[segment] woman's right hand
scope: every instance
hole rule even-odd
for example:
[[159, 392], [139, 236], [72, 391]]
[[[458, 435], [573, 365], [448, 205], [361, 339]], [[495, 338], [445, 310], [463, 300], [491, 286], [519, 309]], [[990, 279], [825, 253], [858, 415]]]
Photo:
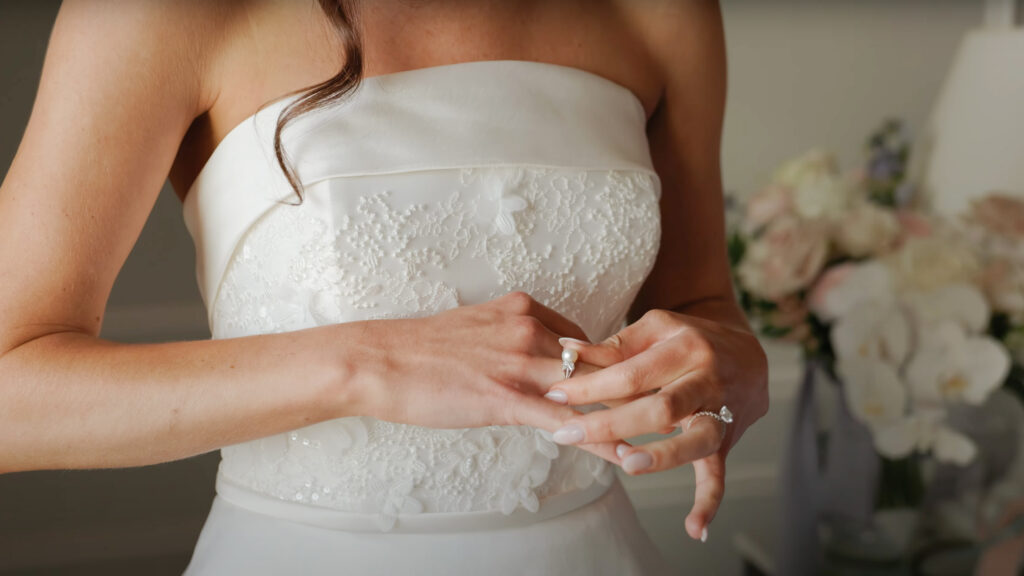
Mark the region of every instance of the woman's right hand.
[[[367, 375], [348, 398], [347, 411], [383, 420], [437, 428], [463, 428], [496, 425], [527, 425], [553, 432], [580, 412], [542, 397], [551, 386], [563, 379], [560, 337], [588, 338], [579, 326], [520, 290], [481, 304], [462, 306], [428, 317], [367, 322], [363, 338], [365, 349], [348, 357], [359, 363], [355, 371]], [[579, 446], [619, 465], [613, 441]], [[600, 369], [577, 361], [575, 375]]]

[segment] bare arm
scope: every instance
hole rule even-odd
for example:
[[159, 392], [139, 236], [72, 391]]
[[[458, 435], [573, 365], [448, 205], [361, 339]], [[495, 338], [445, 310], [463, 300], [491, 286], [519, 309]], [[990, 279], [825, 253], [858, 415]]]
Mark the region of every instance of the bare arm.
[[[37, 98], [23, 140], [0, 192], [0, 408], [0, 471], [142, 465], [181, 458], [343, 414], [346, 361], [356, 353], [353, 338], [364, 326], [354, 325], [229, 340], [156, 344], [122, 344], [97, 338], [110, 289], [155, 202], [186, 129], [213, 97], [203, 81], [213, 22], [208, 10], [184, 2], [102, 2], [69, 0], [62, 6], [49, 45]], [[332, 348], [324, 349], [328, 329]]]
[[646, 12], [649, 43], [665, 79], [664, 97], [647, 127], [653, 162], [663, 184], [661, 212], [665, 221], [658, 259], [634, 303], [631, 322], [650, 309], [667, 309], [715, 320], [736, 328], [749, 330], [749, 325], [734, 296], [726, 251], [724, 212], [720, 159], [720, 148], [726, 96], [726, 53], [720, 13], [716, 2], [697, 0], [682, 2], [651, 1]]

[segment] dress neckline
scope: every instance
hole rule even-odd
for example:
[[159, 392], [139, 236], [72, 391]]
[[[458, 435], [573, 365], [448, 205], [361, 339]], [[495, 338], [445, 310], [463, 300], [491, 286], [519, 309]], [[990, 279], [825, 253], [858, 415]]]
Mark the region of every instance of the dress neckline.
[[[425, 77], [431, 73], [458, 68], [467, 68], [498, 65], [511, 66], [536, 66], [554, 69], [598, 81], [599, 84], [626, 95], [640, 111], [643, 118], [648, 119], [647, 112], [642, 100], [633, 90], [622, 84], [594, 72], [573, 66], [537, 61], [518, 59], [491, 59], [450, 63], [411, 69], [363, 77], [361, 82], [372, 83], [390, 82], [401, 79], [413, 80], [417, 77]], [[189, 205], [196, 201], [196, 189], [203, 176], [217, 160], [237, 133], [241, 132], [244, 126], [260, 115], [270, 110], [282, 107], [302, 96], [302, 92], [281, 96], [261, 106], [258, 110], [239, 121], [217, 144], [193, 180], [182, 203], [182, 209], [187, 210]]]

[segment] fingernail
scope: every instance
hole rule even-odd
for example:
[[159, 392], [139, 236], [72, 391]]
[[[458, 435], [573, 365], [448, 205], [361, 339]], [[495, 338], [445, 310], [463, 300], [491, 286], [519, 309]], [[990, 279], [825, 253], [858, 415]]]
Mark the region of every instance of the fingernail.
[[628, 456], [623, 460], [622, 467], [627, 473], [631, 473], [641, 471], [646, 469], [653, 465], [653, 458], [649, 453], [643, 452], [636, 452]]
[[630, 447], [630, 445], [622, 443], [622, 444], [617, 445], [616, 450], [617, 455], [620, 459], [624, 458], [626, 452]]
[[573, 338], [567, 337], [562, 337], [558, 339], [559, 344], [564, 347], [568, 344], [590, 345], [590, 343], [585, 341]]
[[546, 398], [560, 404], [567, 404], [568, 402], [567, 393], [561, 390], [552, 390], [543, 396]]
[[553, 435], [553, 440], [559, 444], [576, 444], [582, 442], [584, 438], [584, 431], [578, 425], [568, 425], [556, 431]]
[[701, 536], [701, 542], [703, 543], [707, 541], [708, 535], [708, 528], [705, 526], [702, 531]]

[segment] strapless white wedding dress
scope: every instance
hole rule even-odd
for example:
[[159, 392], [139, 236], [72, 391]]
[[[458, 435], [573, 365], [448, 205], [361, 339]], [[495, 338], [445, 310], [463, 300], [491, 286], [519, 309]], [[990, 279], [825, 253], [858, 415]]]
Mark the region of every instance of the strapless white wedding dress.
[[[355, 92], [338, 104], [299, 117], [284, 133], [284, 145], [306, 189], [300, 205], [273, 158], [272, 139], [276, 116], [295, 96], [280, 99], [239, 124], [218, 146], [186, 196], [183, 215], [197, 250], [197, 277], [214, 339], [290, 331], [326, 324], [370, 319], [422, 317], [521, 290], [579, 324], [592, 340], [602, 339], [622, 328], [627, 311], [655, 261], [660, 239], [660, 182], [651, 162], [642, 103], [628, 88], [582, 69], [531, 61], [493, 60], [443, 65], [366, 78]], [[444, 431], [353, 416], [222, 448], [214, 501], [186, 573], [191, 576], [311, 574], [363, 576], [385, 574], [643, 576], [668, 573], [664, 561], [643, 530], [611, 464], [587, 452], [553, 443], [549, 433], [520, 425]]]

